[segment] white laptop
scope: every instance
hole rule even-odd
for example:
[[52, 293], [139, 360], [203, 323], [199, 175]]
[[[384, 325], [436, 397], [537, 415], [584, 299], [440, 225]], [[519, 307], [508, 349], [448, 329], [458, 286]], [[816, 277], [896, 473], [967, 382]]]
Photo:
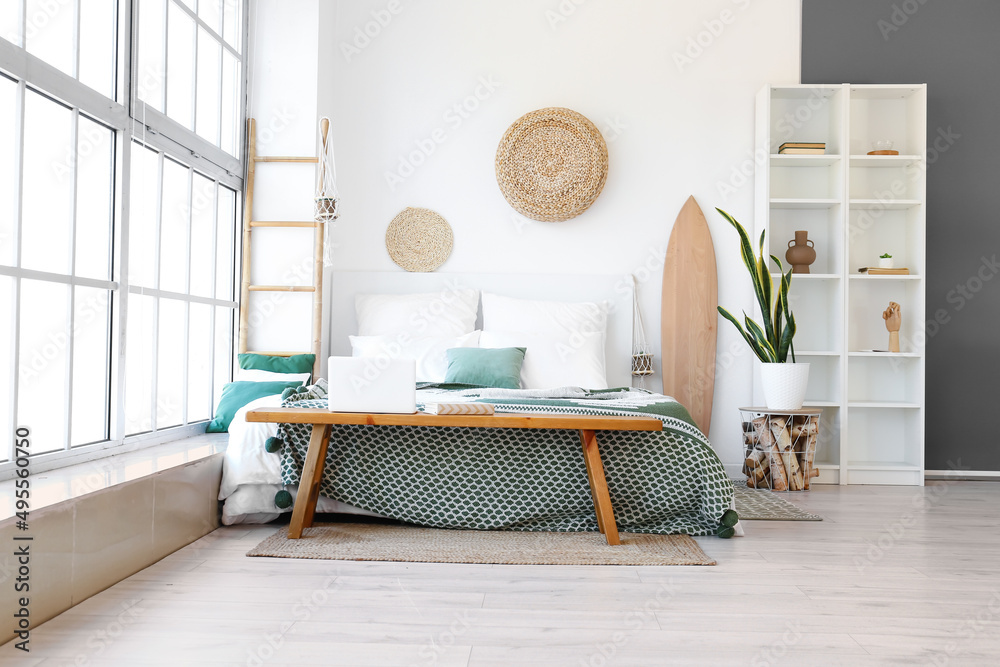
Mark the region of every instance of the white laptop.
[[328, 374], [329, 389], [328, 394], [329, 410], [337, 412], [410, 414], [416, 412], [415, 359], [390, 359], [383, 356], [374, 358], [329, 357]]

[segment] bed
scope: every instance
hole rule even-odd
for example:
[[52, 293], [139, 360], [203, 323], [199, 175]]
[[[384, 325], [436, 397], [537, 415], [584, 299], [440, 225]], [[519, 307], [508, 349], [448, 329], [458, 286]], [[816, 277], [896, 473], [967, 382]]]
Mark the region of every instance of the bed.
[[[632, 312], [631, 283], [618, 276], [502, 277], [429, 274], [334, 273], [330, 354], [350, 354], [346, 338], [360, 326], [353, 315], [354, 295], [363, 292], [403, 293], [434, 288], [434, 282], [446, 280], [521, 296], [543, 294], [559, 300], [597, 298], [609, 303], [605, 339], [607, 388], [588, 390], [573, 386], [526, 389], [497, 389], [430, 383], [418, 389], [418, 409], [435, 402], [490, 402], [498, 412], [571, 413], [655, 416], [665, 424], [662, 432], [604, 432], [601, 436], [605, 470], [620, 529], [625, 532], [715, 534], [723, 511], [732, 507], [732, 484], [706, 437], [694, 425], [685, 408], [669, 397], [628, 387]], [[589, 493], [577, 434], [571, 431], [526, 431], [414, 427], [335, 426], [331, 435], [331, 446], [317, 510], [388, 517], [420, 525], [449, 528], [566, 531], [597, 530]], [[263, 396], [239, 410], [232, 421], [220, 495], [224, 524], [266, 522], [291, 509], [309, 439], [308, 426], [245, 422], [245, 411], [265, 407], [325, 407], [322, 383], [283, 401], [279, 395]], [[282, 490], [288, 492], [280, 509], [274, 502]], [[273, 450], [264, 449], [270, 437]], [[484, 322], [480, 312], [475, 327]]]

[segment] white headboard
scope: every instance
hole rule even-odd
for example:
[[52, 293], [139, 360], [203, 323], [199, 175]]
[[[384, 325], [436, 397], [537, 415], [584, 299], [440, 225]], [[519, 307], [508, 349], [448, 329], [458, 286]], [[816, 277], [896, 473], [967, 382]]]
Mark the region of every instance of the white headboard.
[[[610, 387], [631, 385], [631, 362], [633, 311], [633, 283], [630, 275], [481, 274], [463, 273], [435, 273], [334, 271], [329, 282], [330, 302], [330, 356], [351, 355], [348, 337], [358, 332], [354, 302], [355, 294], [400, 294], [471, 288], [517, 298], [574, 302], [606, 300], [609, 304], [609, 313], [606, 349], [607, 379]], [[476, 327], [482, 327], [481, 306]], [[326, 373], [326, 359], [321, 365]]]

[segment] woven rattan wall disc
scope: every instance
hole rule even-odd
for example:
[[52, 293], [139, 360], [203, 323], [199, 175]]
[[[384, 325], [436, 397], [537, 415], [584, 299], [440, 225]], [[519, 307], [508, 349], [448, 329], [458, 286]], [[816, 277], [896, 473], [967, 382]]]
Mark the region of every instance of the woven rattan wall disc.
[[411, 272], [432, 272], [445, 262], [451, 253], [453, 245], [453, 236], [451, 227], [445, 219], [437, 213], [429, 209], [409, 207], [400, 212], [389, 224], [386, 234], [386, 246], [390, 256], [397, 265]]
[[581, 114], [566, 108], [551, 107], [529, 112], [513, 123], [502, 138], [496, 156], [495, 167], [499, 187], [509, 204], [522, 215], [534, 220], [549, 222], [566, 220], [579, 215], [593, 203], [601, 192], [607, 179], [608, 155], [606, 143], [597, 127]]

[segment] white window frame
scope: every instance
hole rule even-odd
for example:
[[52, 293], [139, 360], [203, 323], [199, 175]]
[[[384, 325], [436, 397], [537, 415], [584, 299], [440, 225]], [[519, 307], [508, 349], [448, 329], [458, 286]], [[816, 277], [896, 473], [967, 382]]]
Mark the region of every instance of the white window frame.
[[[237, 308], [234, 300], [169, 293], [128, 283], [128, 243], [130, 204], [130, 180], [133, 142], [141, 143], [189, 167], [216, 182], [236, 191], [238, 207], [242, 207], [245, 148], [237, 159], [167, 117], [135, 99], [131, 78], [137, 56], [132, 38], [134, 10], [139, 0], [119, 0], [118, 13], [116, 100], [112, 100], [0, 36], [0, 71], [17, 81], [21, 123], [26, 88], [32, 88], [71, 107], [77, 125], [80, 112], [111, 128], [115, 136], [112, 279], [106, 281], [0, 265], [0, 275], [15, 278], [14, 308], [19, 312], [20, 279], [29, 279], [110, 290], [112, 297], [109, 350], [110, 394], [110, 439], [101, 442], [72, 447], [32, 457], [32, 471], [39, 472], [105, 457], [204, 432], [205, 421], [129, 436], [125, 435], [125, 345], [128, 316], [128, 294], [144, 294], [176, 298], [187, 303], [207, 303]], [[242, 3], [241, 53], [235, 53], [242, 64], [240, 82], [239, 146], [244, 147], [249, 53], [250, 0], [238, 0]], [[236, 285], [241, 246], [239, 209], [234, 219], [233, 250], [233, 280]], [[0, 466], [0, 480], [12, 478], [15, 473], [13, 450]], [[18, 369], [20, 327], [13, 323], [12, 369]], [[17, 159], [18, 192], [23, 175], [23, 134], [21, 130]], [[19, 383], [14, 381], [10, 406], [12, 419], [16, 423]], [[20, 194], [14, 239], [20, 249], [22, 220]], [[216, 35], [201, 19], [193, 15], [198, 24]], [[25, 17], [21, 0], [20, 14], [23, 34]], [[186, 386], [184, 406], [186, 420], [187, 394]]]

